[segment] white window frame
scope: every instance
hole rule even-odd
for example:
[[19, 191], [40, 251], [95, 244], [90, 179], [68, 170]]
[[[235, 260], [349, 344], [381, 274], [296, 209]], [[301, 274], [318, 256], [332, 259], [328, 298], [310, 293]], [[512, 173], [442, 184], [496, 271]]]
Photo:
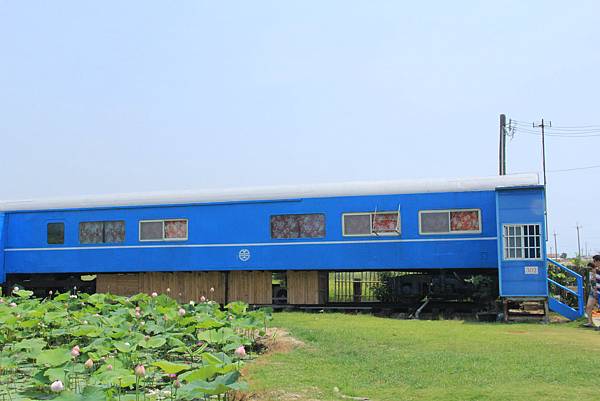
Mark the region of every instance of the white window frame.
[[[401, 236], [401, 215], [399, 210], [392, 210], [390, 211], [362, 212], [354, 212], [342, 213], [342, 233], [343, 237], [361, 237], [384, 236]], [[369, 222], [370, 230], [370, 234], [347, 234], [345, 231], [345, 216], [349, 215], [369, 215], [370, 219], [370, 224]], [[373, 214], [397, 214], [398, 216], [397, 230], [394, 232], [373, 232]]]
[[[138, 221], [138, 238], [140, 242], [148, 242], [169, 241], [187, 241], [189, 237], [189, 223], [188, 219], [184, 218], [173, 218], [169, 219], [144, 220]], [[166, 238], [164, 228], [165, 230], [165, 223], [171, 221], [186, 221], [186, 238]], [[162, 239], [141, 239], [141, 227], [142, 223], [151, 223], [154, 222], [162, 222]]]
[[[482, 213], [481, 209], [477, 208], [468, 208], [464, 209], [441, 209], [419, 210], [418, 220], [419, 228], [419, 235], [440, 235], [481, 234], [482, 232]], [[471, 230], [451, 231], [451, 212], [470, 212], [474, 211], [478, 212], [478, 220], [479, 230]], [[422, 229], [422, 213], [448, 213], [448, 232], [424, 232]]]
[[[539, 223], [511, 223], [507, 224], [502, 224], [502, 259], [509, 261], [538, 261], [543, 260], [542, 245], [543, 236], [542, 231], [542, 225]], [[521, 236], [520, 234], [521, 242], [521, 254], [525, 256], [525, 249], [533, 247], [525, 247], [525, 237], [523, 227], [525, 226], [539, 226], [539, 244], [540, 257], [530, 258], [520, 257], [509, 257], [507, 253], [507, 239], [505, 233], [505, 229], [509, 227], [521, 227]], [[536, 235], [532, 236], [530, 235], [527, 237], [531, 237], [535, 238]], [[534, 249], [538, 249], [537, 245]]]

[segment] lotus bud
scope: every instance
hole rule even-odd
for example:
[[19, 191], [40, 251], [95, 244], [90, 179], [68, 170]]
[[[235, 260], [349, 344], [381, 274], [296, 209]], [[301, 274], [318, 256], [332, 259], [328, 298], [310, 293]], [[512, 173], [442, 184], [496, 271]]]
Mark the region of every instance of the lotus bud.
[[163, 317], [163, 318], [166, 322], [168, 320], [168, 316], [165, 314]]
[[90, 357], [84, 364], [85, 368], [87, 369], [91, 369], [94, 365], [94, 363], [92, 359]]
[[106, 370], [111, 371], [113, 370], [113, 366], [110, 364], [109, 364], [106, 366]]
[[166, 291], [168, 293], [170, 293], [171, 289], [169, 288], [167, 288]]
[[178, 311], [179, 316], [184, 316], [186, 313], [185, 309], [181, 308]]
[[144, 377], [146, 373], [143, 365], [137, 365], [134, 371], [136, 376], [140, 377]]
[[138, 311], [135, 312], [135, 317], [138, 318], [142, 317], [141, 316], [141, 313]]
[[212, 293], [215, 291], [214, 287], [211, 287], [210, 290], [211, 294]]
[[135, 309], [136, 312], [140, 312], [141, 310], [142, 309], [138, 306], [136, 306]]
[[157, 292], [152, 292], [151, 296], [153, 297], [157, 297], [158, 296]]
[[149, 341], [150, 340], [150, 336], [146, 335], [145, 337], [144, 335], [144, 339], [145, 341]]
[[106, 357], [103, 356], [99, 359], [103, 362], [105, 362], [106, 361]]
[[181, 387], [181, 382], [177, 379], [173, 382], [173, 386], [177, 389]]
[[199, 347], [201, 347], [204, 343], [202, 341], [200, 341], [195, 344]]
[[200, 297], [200, 302], [205, 302], [206, 300], [207, 299], [203, 296]]
[[190, 300], [189, 304], [190, 306], [194, 306], [195, 304], [196, 303], [192, 300]]
[[64, 390], [64, 386], [62, 382], [59, 380], [57, 380], [52, 383], [50, 387], [51, 391], [56, 392], [60, 392]]
[[244, 346], [239, 346], [241, 347], [236, 348], [234, 352], [235, 356], [236, 356], [239, 358], [243, 358], [246, 356], [246, 352]]
[[13, 292], [15, 292], [19, 291], [19, 287], [17, 286], [16, 286], [13, 288]]
[[71, 356], [75, 358], [79, 356], [80, 354], [80, 350], [78, 346], [77, 345], [73, 347], [71, 351]]
[[143, 321], [141, 321], [140, 324], [140, 325], [144, 326], [142, 325], [145, 325], [145, 322]]
[[51, 289], [49, 292], [49, 295], [53, 295], [53, 291]]

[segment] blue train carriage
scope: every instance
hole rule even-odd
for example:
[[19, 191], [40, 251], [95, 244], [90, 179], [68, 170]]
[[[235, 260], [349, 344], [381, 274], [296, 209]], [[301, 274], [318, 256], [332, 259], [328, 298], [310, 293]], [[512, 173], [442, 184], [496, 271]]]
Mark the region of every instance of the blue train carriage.
[[[273, 272], [283, 274], [287, 282], [287, 303], [297, 305], [325, 305], [329, 291], [328, 274], [334, 271], [411, 271], [425, 274], [479, 272], [491, 272], [498, 281], [499, 296], [516, 299], [548, 299], [548, 287], [546, 265], [544, 187], [538, 184], [538, 175], [511, 175], [495, 177], [466, 179], [347, 183], [213, 191], [119, 195], [0, 203], [0, 280], [7, 288], [17, 283], [43, 291], [74, 286], [127, 295], [139, 292], [169, 292], [182, 300], [212, 299], [224, 303], [238, 298], [253, 304], [271, 304], [273, 300]], [[581, 312], [557, 301], [550, 307], [572, 317]], [[81, 281], [81, 275], [95, 275], [95, 281]]]

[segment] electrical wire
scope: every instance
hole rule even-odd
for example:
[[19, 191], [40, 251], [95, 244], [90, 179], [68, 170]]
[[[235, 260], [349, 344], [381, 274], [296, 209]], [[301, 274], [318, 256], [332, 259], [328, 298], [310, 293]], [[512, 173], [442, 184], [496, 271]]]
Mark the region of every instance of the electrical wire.
[[593, 166], [578, 167], [563, 169], [554, 170], [550, 170], [546, 171], [549, 173], [562, 172], [576, 171], [581, 170], [586, 170], [591, 169], [600, 168], [600, 165], [591, 165]]

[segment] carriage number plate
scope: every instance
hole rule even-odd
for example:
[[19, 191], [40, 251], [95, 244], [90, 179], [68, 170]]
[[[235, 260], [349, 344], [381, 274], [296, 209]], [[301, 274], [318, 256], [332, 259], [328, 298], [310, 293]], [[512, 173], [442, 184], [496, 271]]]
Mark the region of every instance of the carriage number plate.
[[537, 275], [538, 273], [538, 267], [536, 266], [525, 266], [524, 271], [526, 275]]

